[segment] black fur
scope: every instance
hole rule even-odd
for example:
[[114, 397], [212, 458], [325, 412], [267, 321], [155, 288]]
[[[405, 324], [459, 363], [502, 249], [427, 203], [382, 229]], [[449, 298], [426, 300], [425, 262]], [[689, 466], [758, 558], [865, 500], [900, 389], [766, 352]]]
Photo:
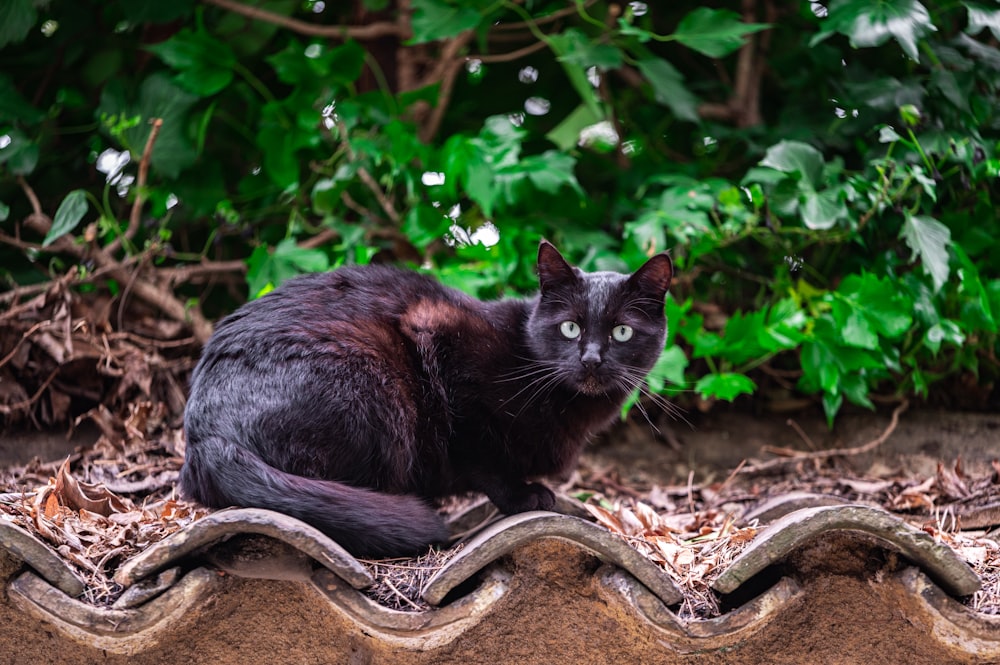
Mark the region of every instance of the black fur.
[[[312, 523], [353, 553], [381, 556], [409, 553], [446, 538], [446, 529], [427, 499], [466, 491], [483, 491], [505, 514], [553, 507], [552, 491], [529, 479], [566, 473], [574, 465], [585, 440], [610, 424], [627, 395], [639, 384], [658, 357], [665, 337], [664, 298], [672, 276], [672, 265], [665, 253], [654, 257], [631, 276], [614, 273], [585, 273], [568, 265], [552, 245], [543, 241], [539, 249], [540, 294], [533, 298], [481, 302], [426, 276], [389, 267], [352, 267], [296, 278], [221, 321], [195, 369], [185, 416], [187, 451], [180, 478], [183, 493], [211, 507], [234, 505], [274, 509]], [[631, 325], [633, 337], [622, 343], [611, 337], [614, 326]], [[564, 320], [578, 323], [580, 336], [569, 340], [559, 329]]]

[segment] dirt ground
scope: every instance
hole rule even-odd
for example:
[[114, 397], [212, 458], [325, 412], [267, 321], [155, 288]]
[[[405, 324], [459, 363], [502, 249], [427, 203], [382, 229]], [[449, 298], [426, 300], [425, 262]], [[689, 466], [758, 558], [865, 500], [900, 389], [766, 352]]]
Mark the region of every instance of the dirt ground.
[[[669, 636], [634, 614], [634, 608], [599, 590], [598, 559], [556, 542], [542, 541], [516, 551], [506, 563], [513, 572], [508, 593], [482, 621], [445, 646], [424, 653], [391, 646], [349, 621], [309, 583], [223, 577], [211, 596], [131, 656], [104, 652], [74, 641], [8, 603], [0, 604], [0, 620], [7, 649], [0, 650], [0, 664], [34, 662], [59, 663], [326, 663], [709, 663], [713, 664], [864, 663], [932, 665], [992, 662], [952, 651], [931, 637], [930, 621], [896, 577], [900, 563], [886, 563], [884, 553], [849, 540], [839, 544], [826, 542], [801, 551], [790, 570], [803, 592], [776, 611], [760, 631], [725, 647], [692, 653], [675, 650]], [[734, 409], [719, 409], [707, 415], [689, 415], [690, 424], [657, 422], [660, 434], [641, 421], [630, 421], [592, 445], [584, 456], [582, 466], [602, 473], [623, 487], [673, 486], [723, 480], [745, 459], [766, 459], [762, 446], [802, 449], [860, 446], [885, 430], [889, 413], [846, 413], [831, 432], [818, 413], [798, 413], [792, 418], [750, 414]], [[870, 453], [845, 458], [837, 462], [857, 474], [932, 475], [939, 462], [951, 463], [959, 457], [967, 470], [985, 470], [1000, 453], [1000, 416], [913, 409], [904, 415], [890, 438]], [[35, 456], [56, 460], [97, 437], [97, 431], [81, 429], [70, 439], [60, 434], [9, 436], [0, 439], [0, 466], [22, 464]], [[13, 574], [12, 565], [0, 555], [0, 580]], [[754, 476], [753, 483], [768, 483], [767, 476]]]

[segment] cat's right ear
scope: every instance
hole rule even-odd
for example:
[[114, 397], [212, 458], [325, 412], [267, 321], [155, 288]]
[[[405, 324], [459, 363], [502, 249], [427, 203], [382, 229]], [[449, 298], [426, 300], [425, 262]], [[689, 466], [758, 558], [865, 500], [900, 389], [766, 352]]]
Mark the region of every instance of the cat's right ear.
[[571, 285], [576, 283], [578, 279], [573, 267], [566, 261], [553, 244], [542, 238], [539, 246], [537, 263], [540, 289], [544, 292], [558, 287]]

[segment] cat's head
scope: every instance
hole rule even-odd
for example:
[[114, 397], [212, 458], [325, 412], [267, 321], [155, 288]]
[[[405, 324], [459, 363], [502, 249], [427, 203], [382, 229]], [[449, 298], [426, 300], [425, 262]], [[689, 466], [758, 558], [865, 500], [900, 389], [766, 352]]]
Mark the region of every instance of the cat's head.
[[588, 273], [570, 265], [552, 244], [543, 239], [538, 252], [539, 297], [528, 323], [528, 344], [536, 361], [558, 375], [565, 388], [591, 396], [604, 395], [619, 397], [630, 392], [640, 383], [662, 352], [667, 325], [664, 313], [664, 300], [673, 275], [673, 265], [667, 253], [655, 255], [631, 275], [609, 272]]

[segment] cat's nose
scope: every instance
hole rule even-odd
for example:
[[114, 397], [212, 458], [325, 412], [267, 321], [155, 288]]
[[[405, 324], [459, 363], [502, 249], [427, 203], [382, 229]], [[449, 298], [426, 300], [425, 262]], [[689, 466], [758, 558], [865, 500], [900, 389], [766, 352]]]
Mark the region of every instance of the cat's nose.
[[600, 347], [597, 343], [588, 343], [585, 347], [584, 352], [581, 357], [581, 362], [586, 369], [592, 370], [601, 364]]

